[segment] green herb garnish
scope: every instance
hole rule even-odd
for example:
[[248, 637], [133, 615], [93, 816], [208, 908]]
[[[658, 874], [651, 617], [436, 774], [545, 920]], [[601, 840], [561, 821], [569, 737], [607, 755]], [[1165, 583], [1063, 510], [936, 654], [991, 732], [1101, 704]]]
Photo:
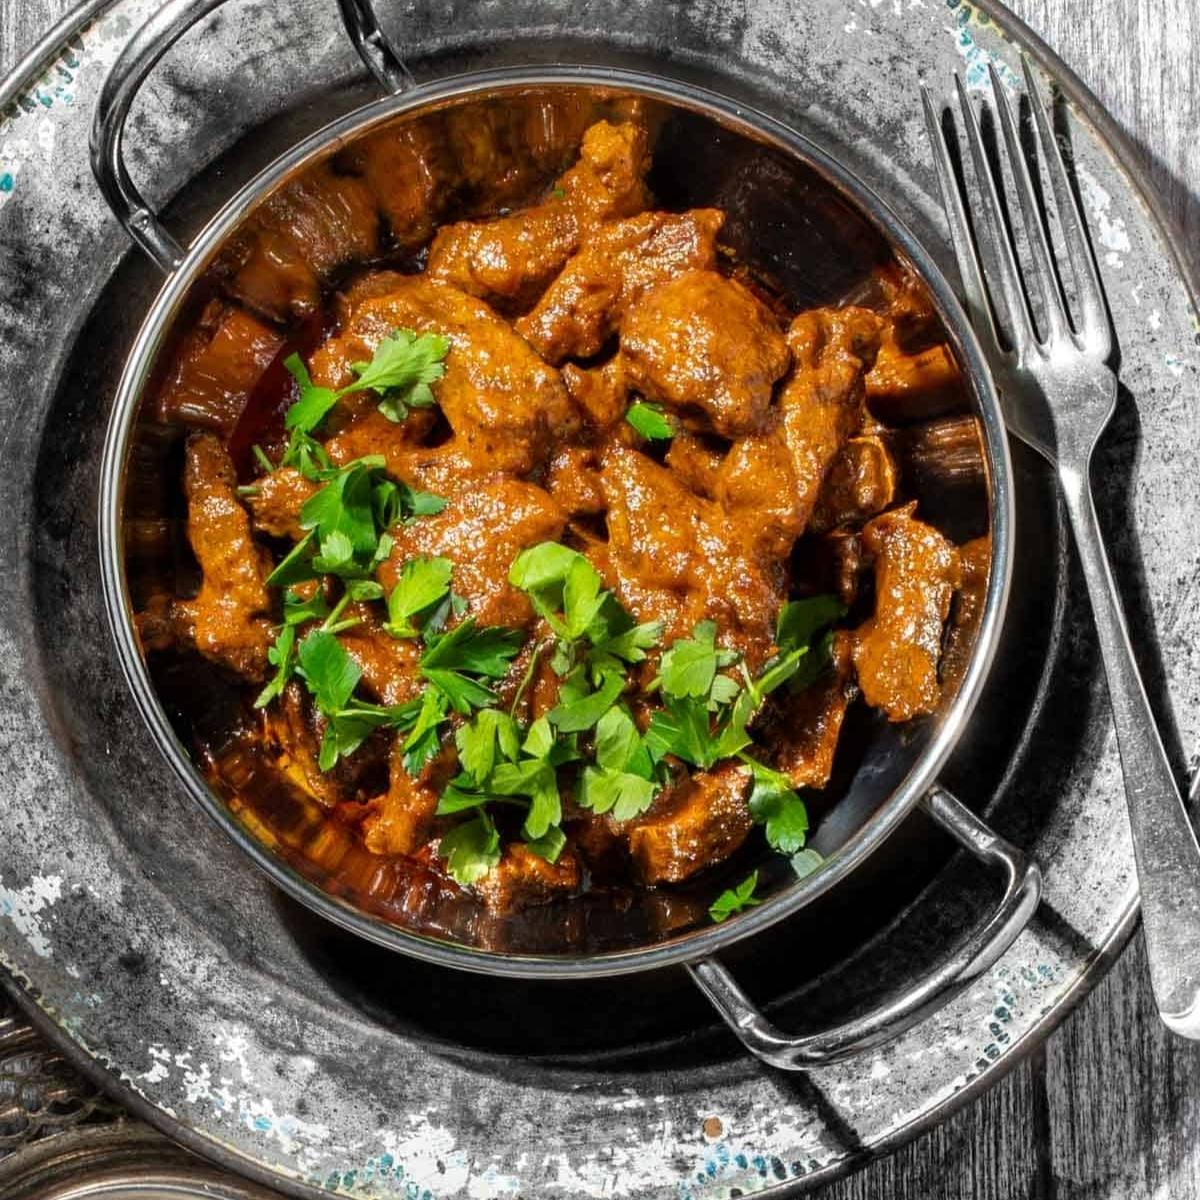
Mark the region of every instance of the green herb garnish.
[[416, 557], [405, 562], [396, 585], [388, 599], [389, 621], [384, 627], [391, 636], [398, 638], [416, 638], [440, 605], [450, 602], [450, 582], [454, 564], [444, 557]]
[[266, 579], [269, 586], [284, 586], [330, 573], [344, 580], [364, 581], [356, 589], [356, 598], [376, 598], [383, 595], [377, 584], [367, 585], [380, 563], [391, 553], [393, 542], [388, 532], [395, 524], [441, 511], [447, 502], [442, 498], [413, 489], [386, 476], [382, 457], [371, 456], [334, 468], [317, 472], [324, 485], [303, 503], [298, 522], [307, 532]]
[[758, 881], [758, 870], [752, 872], [740, 883], [720, 894], [708, 910], [712, 920], [717, 923], [721, 923], [731, 916], [747, 908], [759, 905], [761, 902], [753, 897]]
[[679, 639], [663, 654], [658, 681], [665, 695], [677, 698], [693, 697], [706, 699], [710, 707], [729, 702], [737, 692], [736, 682], [716, 675], [718, 670], [733, 664], [739, 658], [736, 652], [718, 648], [715, 643], [717, 627], [713, 621], [702, 621], [695, 626], [692, 637]]
[[742, 758], [753, 774], [753, 784], [748, 803], [749, 812], [755, 823], [763, 826], [767, 842], [774, 849], [786, 854], [792, 854], [803, 848], [809, 824], [805, 803], [792, 786], [788, 777], [749, 758]]
[[479, 809], [476, 816], [453, 827], [440, 840], [439, 853], [446, 861], [447, 868], [452, 877], [463, 886], [469, 886], [477, 882], [490, 872], [500, 861], [499, 834], [485, 809]]
[[649, 402], [636, 402], [627, 409], [625, 419], [640, 435], [649, 440], [669, 440], [675, 436], [676, 429], [660, 404]]
[[408, 728], [417, 717], [418, 702], [394, 706], [373, 705], [355, 698], [353, 694], [361, 676], [361, 670], [333, 634], [322, 628], [309, 634], [298, 644], [297, 667], [326, 723], [317, 763], [322, 771], [330, 771], [340, 757], [353, 753], [373, 730], [381, 727]]
[[[430, 385], [444, 376], [444, 362], [450, 343], [444, 336], [431, 333], [417, 334], [409, 329], [396, 329], [380, 341], [370, 361], [350, 364], [357, 377], [352, 383], [336, 390], [315, 385], [299, 354], [293, 354], [283, 363], [298, 384], [300, 396], [285, 414], [285, 427], [305, 435], [311, 434], [340, 399], [349, 394], [362, 391], [373, 391], [381, 397], [378, 407], [388, 419], [397, 422], [403, 421], [411, 408], [428, 407], [435, 402]], [[297, 439], [296, 457], [312, 452], [312, 447]]]

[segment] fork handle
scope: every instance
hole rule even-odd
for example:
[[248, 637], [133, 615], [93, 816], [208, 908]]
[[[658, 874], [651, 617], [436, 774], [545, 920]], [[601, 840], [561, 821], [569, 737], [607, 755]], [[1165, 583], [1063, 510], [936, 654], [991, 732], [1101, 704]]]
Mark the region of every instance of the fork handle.
[[1097, 520], [1086, 464], [1080, 471], [1060, 463], [1059, 475], [1096, 623], [1124, 778], [1141, 898], [1142, 916], [1153, 992], [1163, 1022], [1177, 1034], [1200, 1041], [1200, 848], [1162, 743], [1131, 648], [1128, 631]]

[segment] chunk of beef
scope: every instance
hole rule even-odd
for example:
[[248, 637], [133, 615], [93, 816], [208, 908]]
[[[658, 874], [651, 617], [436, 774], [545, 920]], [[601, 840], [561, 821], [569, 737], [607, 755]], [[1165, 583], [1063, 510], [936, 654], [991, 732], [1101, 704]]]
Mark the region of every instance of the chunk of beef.
[[512, 913], [574, 893], [580, 886], [581, 872], [578, 858], [570, 848], [565, 848], [554, 864], [539, 856], [522, 843], [516, 842], [505, 847], [500, 862], [474, 888], [489, 909], [495, 912]]
[[793, 371], [780, 392], [776, 425], [771, 431], [735, 441], [722, 467], [716, 495], [731, 512], [751, 512], [757, 515], [755, 541], [770, 556], [783, 558], [794, 540], [807, 527], [826, 474], [847, 439], [861, 427], [865, 415], [863, 378], [874, 358], [880, 326], [878, 317], [863, 309], [816, 309], [796, 317], [786, 336], [793, 358]]
[[822, 532], [840, 525], [857, 525], [888, 508], [894, 501], [897, 489], [897, 471], [895, 462], [884, 440], [878, 434], [850, 437], [835, 456], [823, 480], [809, 526], [815, 532]]
[[465, 221], [439, 229], [430, 251], [428, 273], [486, 300], [528, 307], [578, 248], [581, 235], [601, 221], [641, 211], [647, 201], [641, 178], [647, 166], [645, 130], [634, 124], [615, 126], [600, 121], [585, 133], [578, 163], [562, 177], [553, 195], [542, 203], [490, 221]]
[[442, 485], [452, 482], [447, 476], [454, 476], [459, 486], [464, 482], [457, 476], [478, 474], [483, 468], [466, 457], [455, 445], [456, 439], [435, 447], [425, 446], [424, 440], [436, 422], [437, 414], [433, 409], [411, 409], [403, 422], [393, 422], [368, 401], [367, 406], [359, 405], [344, 417], [339, 431], [325, 443], [326, 452], [334, 463], [341, 466], [366, 456], [382, 456], [388, 473], [417, 487], [443, 495], [449, 495]]
[[875, 557], [876, 613], [855, 631], [853, 659], [864, 698], [871, 706], [882, 709], [891, 721], [903, 721], [935, 711], [940, 699], [938, 668], [943, 630], [953, 594], [960, 580], [960, 557], [956, 548], [935, 529], [914, 517], [914, 503], [876, 517], [863, 528], [862, 539], [865, 549]]
[[379, 569], [379, 579], [390, 593], [406, 560], [417, 555], [448, 557], [454, 564], [453, 589], [468, 601], [468, 613], [484, 625], [527, 626], [534, 616], [527, 597], [508, 583], [508, 573], [514, 557], [523, 549], [543, 541], [558, 539], [565, 523], [564, 513], [545, 490], [532, 484], [510, 478], [482, 479], [476, 487], [462, 491], [442, 513], [422, 518], [392, 531], [395, 541], [391, 556]]
[[388, 791], [373, 801], [373, 811], [363, 822], [364, 843], [369, 850], [380, 855], [412, 855], [423, 847], [431, 835], [440, 791], [448, 775], [450, 759], [448, 755], [438, 757], [424, 767], [416, 778], [408, 773], [403, 764], [402, 738], [396, 738], [390, 755]]
[[174, 366], [156, 396], [156, 418], [165, 423], [177, 423], [208, 429], [228, 437], [251, 394], [283, 344], [283, 336], [242, 309], [217, 301], [210, 302], [177, 353]]
[[672, 439], [665, 458], [667, 467], [696, 494], [711, 499], [716, 495], [723, 456], [699, 438], [682, 431]]
[[451, 165], [451, 181], [462, 195], [472, 200], [475, 211], [492, 211], [529, 202], [550, 176], [565, 166], [591, 118], [591, 104], [580, 94], [561, 93], [514, 96], [483, 103], [469, 103], [445, 110], [442, 116], [445, 145]]
[[961, 573], [960, 588], [954, 599], [942, 662], [943, 692], [951, 693], [957, 689], [969, 663], [985, 604], [991, 564], [992, 546], [990, 535], [984, 535], [959, 546]]
[[591, 446], [565, 445], [551, 458], [546, 483], [547, 489], [564, 513], [569, 517], [601, 514], [605, 509], [605, 501], [599, 475], [596, 451]]
[[834, 528], [823, 534], [804, 538], [798, 543], [793, 556], [794, 577], [802, 579], [818, 592], [834, 594], [848, 608], [852, 608], [858, 598], [863, 580], [871, 567], [870, 558], [864, 553], [859, 532], [852, 527], [843, 526]]
[[567, 363], [562, 370], [562, 378], [569, 394], [583, 415], [588, 425], [598, 432], [608, 430], [620, 422], [626, 411], [629, 391], [623, 360], [618, 354], [599, 367], [586, 369]]
[[298, 541], [306, 534], [299, 524], [300, 511], [304, 504], [322, 486], [309, 480], [296, 468], [284, 467], [271, 472], [256, 480], [254, 486], [257, 490], [247, 497], [253, 515], [254, 527], [261, 532], [274, 537], [288, 537]]
[[579, 246], [579, 221], [565, 198], [553, 197], [540, 205], [488, 221], [466, 221], [441, 228], [430, 249], [429, 276], [451, 284], [468, 293], [503, 307], [511, 306], [519, 310], [531, 304]]
[[293, 680], [284, 690], [279, 702], [261, 711], [263, 747], [272, 759], [274, 770], [328, 810], [341, 805], [352, 805], [370, 797], [372, 778], [381, 774], [388, 754], [388, 735], [383, 731], [376, 731], [352, 757], [341, 759], [330, 771], [321, 771], [318, 760], [325, 724], [302, 685]]
[[361, 623], [339, 634], [339, 641], [362, 672], [362, 682], [375, 700], [386, 705], [402, 704], [414, 698], [421, 692], [423, 683], [419, 675], [420, 646], [415, 640], [392, 638], [381, 626], [375, 609], [367, 604], [358, 603], [350, 606], [346, 616], [357, 617]]
[[348, 165], [362, 177], [387, 222], [393, 241], [400, 250], [410, 251], [422, 245], [432, 236], [444, 185], [450, 171], [438, 123], [429, 119], [418, 119], [391, 125], [351, 145], [346, 156]]
[[868, 402], [874, 415], [890, 423], [921, 421], [943, 414], [962, 404], [961, 375], [957, 363], [948, 347], [941, 343], [908, 353], [889, 337], [882, 341], [875, 363], [866, 380]]
[[773, 695], [757, 729], [760, 739], [773, 747], [773, 760], [776, 768], [789, 776], [795, 787], [821, 788], [828, 782], [847, 707], [856, 694], [852, 666], [852, 637], [840, 630], [833, 638], [830, 670], [809, 686], [796, 693], [783, 689]]
[[370, 358], [380, 341], [399, 327], [445, 335], [450, 343], [443, 378], [434, 385], [440, 407], [454, 432], [457, 451], [487, 469], [525, 473], [543, 460], [552, 439], [568, 436], [579, 421], [558, 373], [539, 359], [524, 340], [483, 302], [447, 284], [419, 276], [390, 275], [347, 299], [348, 314], [340, 331], [313, 356], [311, 367], [314, 380], [327, 386], [340, 387], [353, 379], [349, 364]]
[[645, 815], [633, 822], [628, 831], [629, 851], [646, 883], [679, 882], [705, 868], [721, 862], [739, 848], [754, 825], [746, 806], [751, 784], [750, 770], [739, 764], [726, 761], [707, 772], [696, 772], [660, 794]]
[[184, 640], [191, 642], [205, 656], [252, 681], [262, 681], [267, 663], [266, 652], [273, 639], [270, 619], [271, 599], [265, 581], [273, 568], [268, 555], [253, 541], [249, 517], [236, 492], [236, 478], [232, 464], [219, 439], [206, 433], [188, 438], [183, 485], [188, 505], [187, 535], [203, 576], [197, 597], [174, 603], [172, 616]]
[[578, 163], [563, 175], [558, 185], [566, 201], [576, 213], [582, 232], [604, 221], [631, 216], [645, 209], [650, 201], [643, 179], [649, 165], [646, 128], [638, 122], [613, 123], [600, 121], [590, 127], [583, 136]]
[[782, 573], [777, 564], [765, 564], [754, 554], [753, 517], [733, 518], [718, 505], [695, 495], [670, 471], [640, 453], [620, 445], [610, 445], [602, 461], [601, 481], [608, 507], [608, 558], [619, 598], [640, 621], [663, 620], [666, 641], [688, 634], [699, 619], [715, 619], [727, 643], [744, 652], [754, 668], [771, 652], [775, 620], [782, 597]]
[[254, 310], [279, 321], [314, 312], [320, 303], [320, 285], [335, 269], [348, 262], [365, 260], [379, 250], [379, 214], [372, 191], [361, 178], [336, 174], [328, 164], [320, 164], [304, 172], [269, 198], [230, 242], [230, 248], [223, 254], [220, 269], [232, 275], [227, 285], [231, 293]]
[[787, 345], [772, 313], [746, 287], [711, 270], [689, 270], [646, 291], [629, 305], [620, 326], [621, 349], [632, 385], [650, 398], [677, 410], [684, 422], [732, 438], [761, 430], [767, 418], [774, 382], [784, 374], [791, 362]]
[[651, 212], [600, 226], [584, 240], [578, 253], [572, 257], [529, 314], [517, 321], [516, 328], [548, 362], [557, 363], [568, 357], [588, 357], [599, 352], [618, 328], [626, 309], [646, 290], [689, 269], [712, 269], [716, 260], [716, 240], [724, 215], [715, 209], [700, 209], [678, 214]]

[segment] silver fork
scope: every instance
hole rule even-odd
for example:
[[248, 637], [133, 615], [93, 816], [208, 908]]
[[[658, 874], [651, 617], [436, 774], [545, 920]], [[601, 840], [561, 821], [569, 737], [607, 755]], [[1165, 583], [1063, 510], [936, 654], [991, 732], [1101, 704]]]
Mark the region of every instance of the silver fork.
[[[1034, 116], [1039, 152], [1051, 185], [1064, 249], [1075, 283], [1074, 320], [1056, 274], [1048, 227], [1044, 221], [1009, 99], [994, 67], [989, 67], [993, 95], [1025, 231], [1031, 269], [1021, 265], [999, 200], [1005, 179], [988, 162], [975, 109], [959, 78], [956, 86], [980, 200], [973, 232], [938, 111], [924, 86], [923, 102], [941, 190], [971, 319], [996, 377], [1008, 429], [1044, 456], [1057, 471], [1093, 610], [1111, 702], [1129, 810], [1152, 987], [1162, 1021], [1177, 1034], [1200, 1040], [1200, 849], [1163, 748], [1132, 653], [1126, 624], [1096, 517], [1089, 477], [1092, 451], [1115, 409], [1118, 380], [1107, 364], [1113, 347], [1102, 285], [1060, 151], [1028, 63], [1023, 59], [1025, 81]], [[1011, 349], [1000, 340], [992, 308], [1005, 319]], [[1041, 299], [1039, 330], [1028, 297], [1033, 288]], [[991, 257], [986, 268], [979, 247], [984, 238]]]

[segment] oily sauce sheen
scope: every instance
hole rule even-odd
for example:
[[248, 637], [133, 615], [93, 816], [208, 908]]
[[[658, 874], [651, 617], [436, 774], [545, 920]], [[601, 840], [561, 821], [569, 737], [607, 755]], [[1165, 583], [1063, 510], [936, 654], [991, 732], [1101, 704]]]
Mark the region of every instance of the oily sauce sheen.
[[[413, 773], [404, 767], [400, 732], [380, 727], [327, 771], [318, 764], [325, 719], [299, 677], [257, 709], [281, 619], [281, 591], [266, 579], [304, 534], [300, 510], [323, 484], [279, 462], [288, 441], [284, 415], [300, 393], [285, 360], [298, 353], [317, 387], [344, 389], [394, 330], [441, 335], [448, 346], [432, 404], [390, 421], [374, 392], [347, 392], [313, 434], [335, 467], [378, 455], [388, 477], [446, 500], [443, 510], [397, 524], [374, 577], [388, 596], [413, 559], [449, 559], [463, 609], [449, 619], [520, 631], [524, 641], [493, 693], [524, 730], [561, 702], [562, 679], [543, 652], [554, 634], [509, 571], [528, 548], [556, 542], [582, 554], [633, 621], [661, 623], [660, 642], [630, 671], [624, 702], [644, 733], [663, 650], [712, 621], [733, 682], [760, 676], [778, 658], [777, 619], [788, 600], [829, 593], [844, 606], [815, 679], [771, 692], [750, 723], [757, 757], [807, 799], [815, 826], [850, 710], [901, 723], [935, 713], [965, 667], [987, 577], [987, 535], [955, 544], [922, 509], [921, 484], [932, 472], [980, 478], [978, 439], [966, 409], [956, 365], [919, 283], [894, 264], [876, 269], [849, 304], [799, 311], [723, 247], [721, 208], [661, 209], [647, 184], [661, 118], [639, 102], [537, 93], [414, 118], [363, 138], [272, 194], [230, 239], [173, 342], [141, 424], [171, 496], [166, 521], [128, 520], [130, 562], [158, 561], [137, 575], [138, 631], [163, 701], [212, 784], [255, 835], [332, 893], [408, 927], [498, 949], [590, 949], [661, 938], [704, 922], [717, 892], [769, 856], [749, 805], [752, 772], [735, 756], [701, 769], [667, 755], [652, 804], [630, 820], [582, 808], [573, 789], [579, 766], [560, 771], [563, 847], [554, 861], [530, 850], [517, 818], [498, 808], [499, 860], [471, 884], [454, 881], [439, 848], [460, 817], [437, 814], [439, 796], [459, 768], [453, 735], [466, 717], [452, 712], [441, 729], [442, 750]], [[357, 695], [370, 704], [399, 707], [422, 696], [421, 641], [389, 635], [384, 600], [350, 602], [340, 642], [361, 674]], [[649, 440], [625, 417], [631, 406], [651, 404], [673, 436]], [[787, 859], [776, 857], [771, 879], [787, 877]]]

